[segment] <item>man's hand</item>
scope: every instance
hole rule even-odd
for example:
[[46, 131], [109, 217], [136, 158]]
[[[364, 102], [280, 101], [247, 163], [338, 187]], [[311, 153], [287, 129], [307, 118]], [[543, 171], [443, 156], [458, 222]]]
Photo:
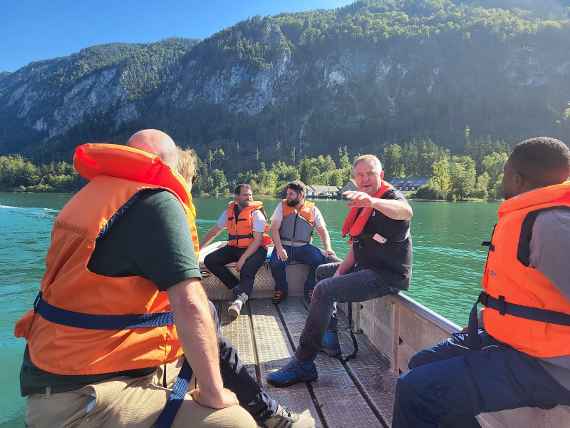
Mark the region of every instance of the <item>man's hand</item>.
[[330, 249], [326, 250], [325, 251], [325, 255], [329, 257], [337, 256], [336, 255], [336, 254], [334, 250]]
[[373, 203], [375, 199], [368, 194], [364, 192], [358, 191], [347, 191], [343, 193], [343, 196], [349, 200], [348, 205], [349, 208], [359, 208], [363, 207], [365, 208], [372, 207]]
[[238, 272], [242, 269], [244, 264], [245, 264], [246, 259], [243, 258], [243, 256], [236, 262], [236, 266], [235, 267]]
[[225, 388], [221, 390], [221, 395], [215, 396], [216, 395], [207, 394], [198, 388], [196, 388], [190, 392], [193, 399], [199, 404], [205, 407], [216, 409], [221, 409], [239, 404], [237, 397], [233, 392]]
[[286, 251], [283, 247], [279, 247], [281, 248], [276, 248], [273, 250], [277, 251], [277, 256], [279, 260], [283, 261], [287, 261], [288, 257], [288, 255]]

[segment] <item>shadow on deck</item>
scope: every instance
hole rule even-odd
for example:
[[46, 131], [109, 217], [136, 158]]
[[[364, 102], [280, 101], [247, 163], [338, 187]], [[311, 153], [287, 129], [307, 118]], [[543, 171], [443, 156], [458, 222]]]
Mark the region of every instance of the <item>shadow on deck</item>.
[[[319, 372], [319, 380], [310, 384], [300, 384], [287, 388], [276, 388], [266, 384], [265, 375], [283, 366], [292, 355], [297, 344], [307, 316], [307, 311], [300, 298], [291, 297], [279, 305], [273, 305], [269, 299], [250, 300], [239, 318], [230, 323], [227, 312], [228, 302], [215, 302], [221, 318], [223, 334], [239, 349], [240, 356], [250, 372], [267, 390], [277, 400], [297, 412], [308, 411], [313, 415], [319, 427], [365, 427], [390, 426], [396, 376], [390, 369], [390, 362], [373, 348], [368, 339], [362, 334], [356, 334], [359, 347], [358, 357], [345, 363], [322, 354], [318, 356], [316, 362]], [[348, 333], [347, 320], [340, 315], [339, 336], [344, 354], [352, 352], [352, 342]]]

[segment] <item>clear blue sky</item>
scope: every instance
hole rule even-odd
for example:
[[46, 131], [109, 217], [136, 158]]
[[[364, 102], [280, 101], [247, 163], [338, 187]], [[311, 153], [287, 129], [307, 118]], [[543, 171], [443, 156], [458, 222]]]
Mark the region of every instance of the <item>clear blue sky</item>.
[[222, 29], [254, 15], [273, 15], [283, 12], [293, 12], [314, 9], [326, 9], [339, 7], [349, 4], [354, 0], [177, 0], [74, 0], [2, 0], [0, 16], [0, 71], [13, 71], [33, 61], [67, 55], [93, 45], [114, 42], [152, 42], [171, 37], [205, 38]]

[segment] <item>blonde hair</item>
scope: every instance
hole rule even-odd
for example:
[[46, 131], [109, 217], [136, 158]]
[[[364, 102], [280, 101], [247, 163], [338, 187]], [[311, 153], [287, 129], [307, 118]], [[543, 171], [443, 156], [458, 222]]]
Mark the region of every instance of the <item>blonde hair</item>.
[[178, 158], [176, 167], [176, 171], [190, 184], [192, 180], [196, 175], [198, 160], [197, 156], [194, 150], [189, 148], [185, 149], [178, 148]]
[[366, 161], [367, 162], [371, 164], [376, 172], [381, 173], [382, 171], [382, 166], [381, 162], [377, 156], [370, 154], [366, 154], [364, 155], [359, 156], [353, 161], [352, 171], [354, 174], [354, 170], [358, 163]]

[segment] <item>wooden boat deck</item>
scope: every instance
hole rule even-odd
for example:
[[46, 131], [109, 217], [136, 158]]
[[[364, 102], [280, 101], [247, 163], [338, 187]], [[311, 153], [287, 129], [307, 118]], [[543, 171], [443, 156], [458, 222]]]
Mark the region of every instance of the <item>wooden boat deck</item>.
[[[315, 419], [318, 427], [338, 428], [343, 427], [390, 427], [396, 376], [390, 368], [390, 362], [373, 348], [366, 336], [362, 334], [356, 334], [359, 347], [358, 357], [345, 363], [321, 353], [316, 361], [319, 372], [319, 380], [310, 384], [300, 384], [286, 388], [275, 388], [265, 382], [266, 374], [283, 366], [293, 354], [306, 319], [307, 311], [300, 298], [291, 297], [279, 305], [273, 305], [269, 299], [250, 300], [238, 318], [230, 323], [227, 312], [228, 302], [219, 301], [215, 302], [221, 318], [223, 334], [238, 348], [240, 356], [250, 372], [267, 390], [277, 400], [297, 412], [309, 411]], [[348, 330], [347, 320], [341, 315], [339, 325], [339, 336], [343, 353], [348, 354], [353, 350]]]

